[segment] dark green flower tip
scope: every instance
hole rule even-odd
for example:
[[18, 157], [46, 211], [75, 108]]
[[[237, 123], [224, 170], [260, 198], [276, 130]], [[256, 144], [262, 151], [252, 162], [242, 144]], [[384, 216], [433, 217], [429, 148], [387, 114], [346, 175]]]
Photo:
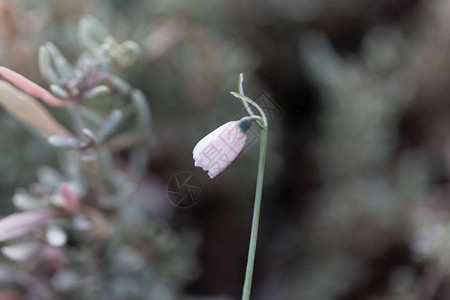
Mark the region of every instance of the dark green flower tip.
[[240, 120], [238, 125], [241, 130], [245, 133], [250, 127], [252, 123], [252, 120], [249, 118], [244, 118]]

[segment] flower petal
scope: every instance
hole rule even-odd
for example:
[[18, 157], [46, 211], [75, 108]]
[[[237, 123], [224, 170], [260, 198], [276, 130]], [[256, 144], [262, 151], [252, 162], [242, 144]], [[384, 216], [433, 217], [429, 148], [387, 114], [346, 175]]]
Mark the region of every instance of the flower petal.
[[208, 175], [213, 178], [219, 174], [234, 161], [234, 160], [242, 150], [246, 141], [246, 135], [239, 126], [239, 121], [231, 121], [221, 126], [202, 139], [195, 147], [193, 151], [193, 157], [195, 162], [195, 166], [202, 167], [203, 170], [208, 171]]

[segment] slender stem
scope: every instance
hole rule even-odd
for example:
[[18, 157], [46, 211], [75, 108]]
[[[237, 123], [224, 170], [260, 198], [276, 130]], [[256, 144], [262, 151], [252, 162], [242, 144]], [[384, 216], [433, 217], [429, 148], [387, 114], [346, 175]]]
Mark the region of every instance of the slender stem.
[[81, 138], [82, 134], [83, 134], [82, 132], [83, 126], [80, 111], [80, 106], [79, 102], [75, 102], [73, 105], [73, 109], [72, 112], [75, 129], [76, 130], [79, 137]]
[[[268, 123], [267, 122], [267, 118], [263, 110], [262, 109], [256, 102], [249, 98], [244, 95], [235, 92], [231, 92], [231, 94], [235, 97], [240, 99], [247, 103], [252, 105], [257, 109], [263, 120], [263, 121], [262, 125], [258, 120], [257, 122], [260, 127], [267, 127]], [[251, 116], [254, 116], [254, 114], [251, 114]]]
[[245, 120], [247, 120], [256, 121], [259, 127], [260, 121], [261, 123], [263, 122], [263, 118], [259, 116], [255, 115], [251, 116], [249, 116], [241, 118], [240, 121]]
[[[244, 95], [243, 84], [244, 76], [242, 73], [239, 75], [239, 79], [238, 86], [239, 94]], [[242, 103], [248, 114], [248, 115], [253, 116], [255, 115], [249, 104], [243, 99], [241, 99]]]
[[255, 257], [257, 242], [257, 238], [258, 232], [261, 203], [263, 184], [266, 151], [267, 145], [267, 134], [268, 130], [266, 126], [261, 128], [260, 147], [259, 162], [258, 167], [257, 182], [255, 196], [252, 225], [249, 248], [246, 272], [245, 281], [244, 285], [243, 290], [242, 300], [249, 300], [250, 298], [252, 281]]

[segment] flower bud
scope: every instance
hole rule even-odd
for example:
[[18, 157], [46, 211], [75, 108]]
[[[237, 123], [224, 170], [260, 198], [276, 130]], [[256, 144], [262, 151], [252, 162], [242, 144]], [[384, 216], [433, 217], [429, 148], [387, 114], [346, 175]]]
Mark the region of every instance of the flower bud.
[[195, 162], [195, 166], [203, 167], [203, 170], [208, 171], [208, 175], [212, 178], [216, 176], [229, 166], [233, 160], [237, 157], [244, 147], [246, 140], [246, 131], [251, 123], [251, 120], [244, 119], [240, 121], [231, 121], [221, 126], [209, 134], [200, 141], [198, 142], [193, 151], [193, 157]]

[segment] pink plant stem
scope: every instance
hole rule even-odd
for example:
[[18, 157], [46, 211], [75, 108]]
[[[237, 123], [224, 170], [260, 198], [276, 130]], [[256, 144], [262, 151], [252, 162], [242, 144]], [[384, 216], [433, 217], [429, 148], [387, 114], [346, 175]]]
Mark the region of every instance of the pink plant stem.
[[6, 79], [22, 90], [30, 94], [31, 95], [40, 99], [49, 105], [54, 106], [63, 106], [67, 105], [69, 101], [64, 101], [55, 97], [49, 92], [34, 82], [28, 79], [20, 74], [5, 67], [0, 67], [0, 74]]

